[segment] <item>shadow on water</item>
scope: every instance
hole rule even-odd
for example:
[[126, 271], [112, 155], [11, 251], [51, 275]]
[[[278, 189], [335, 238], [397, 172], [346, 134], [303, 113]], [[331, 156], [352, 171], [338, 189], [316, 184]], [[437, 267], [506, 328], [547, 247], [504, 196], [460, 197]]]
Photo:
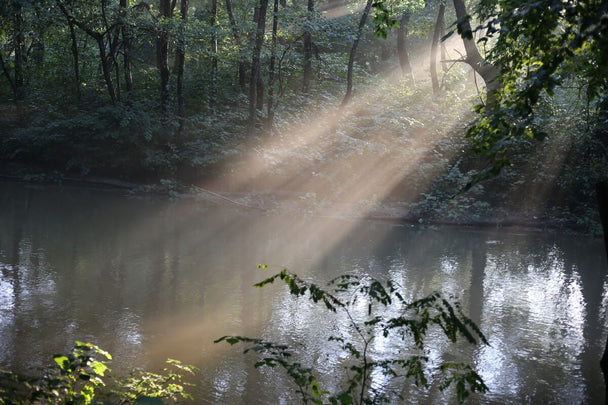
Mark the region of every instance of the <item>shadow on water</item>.
[[[603, 403], [603, 382], [598, 363], [608, 324], [608, 286], [602, 241], [579, 236], [462, 229], [421, 230], [382, 223], [257, 215], [191, 201], [142, 200], [107, 191], [53, 187], [34, 187], [0, 182], [0, 368], [29, 373], [50, 362], [52, 354], [67, 350], [75, 340], [89, 340], [113, 353], [115, 370], [136, 366], [158, 368], [169, 356], [202, 368], [196, 394], [202, 403], [290, 403], [295, 399], [288, 379], [277, 370], [254, 370], [252, 359], [242, 356], [238, 349], [211, 343], [221, 335], [232, 334], [255, 336], [290, 344], [306, 363], [325, 373], [324, 385], [338, 387], [346, 357], [326, 340], [340, 322], [305, 300], [293, 300], [279, 285], [256, 289], [250, 286], [267, 275], [255, 268], [260, 262], [277, 271], [285, 267], [318, 283], [350, 271], [398, 281], [409, 298], [417, 298], [436, 290], [457, 298], [488, 338], [490, 346], [450, 346], [431, 333], [428, 347], [431, 360], [460, 359], [474, 364], [492, 391], [478, 400], [484, 403]], [[436, 389], [422, 390], [404, 383], [402, 388], [409, 403], [444, 403], [448, 398]], [[377, 340], [375, 349], [379, 352], [396, 343]]]

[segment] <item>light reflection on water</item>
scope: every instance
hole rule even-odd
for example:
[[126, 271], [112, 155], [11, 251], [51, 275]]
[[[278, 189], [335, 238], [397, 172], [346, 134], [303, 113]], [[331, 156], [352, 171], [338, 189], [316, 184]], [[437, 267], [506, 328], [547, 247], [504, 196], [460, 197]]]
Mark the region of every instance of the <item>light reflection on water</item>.
[[[196, 394], [200, 403], [293, 403], [295, 399], [289, 380], [280, 369], [254, 370], [252, 357], [242, 356], [239, 349], [211, 342], [226, 334], [257, 336], [289, 345], [304, 365], [312, 365], [321, 372], [324, 388], [340, 389], [344, 371], [353, 361], [339, 346], [327, 340], [332, 334], [353, 338], [345, 314], [332, 315], [308, 301], [294, 299], [278, 284], [259, 290], [250, 286], [267, 275], [255, 268], [256, 263], [268, 263], [274, 271], [287, 267], [310, 280], [321, 283], [349, 271], [396, 281], [409, 301], [437, 290], [460, 300], [465, 311], [477, 322], [489, 340], [489, 346], [449, 345], [438, 331], [432, 331], [428, 342], [429, 372], [444, 360], [461, 360], [474, 364], [492, 392], [472, 401], [486, 403], [603, 403], [603, 383], [598, 365], [608, 325], [608, 284], [605, 257], [600, 240], [551, 234], [447, 229], [424, 231], [378, 223], [308, 218], [286, 218], [219, 208], [193, 202], [141, 201], [106, 192], [79, 189], [37, 188], [0, 184], [0, 367], [27, 372], [50, 362], [52, 354], [67, 350], [75, 340], [90, 340], [114, 354], [114, 368], [141, 366], [158, 369], [166, 358], [175, 358], [202, 368]], [[410, 403], [447, 403], [454, 394], [438, 392], [436, 379], [428, 390], [415, 387], [401, 379], [392, 388]], [[378, 337], [372, 342], [371, 355], [378, 357], [404, 349], [403, 341]], [[373, 388], [386, 389], [386, 379], [380, 372], [372, 375]], [[368, 307], [362, 303], [354, 314], [363, 315]]]
[[[585, 353], [585, 331], [586, 307], [580, 275], [575, 266], [567, 269], [558, 247], [552, 247], [545, 254], [544, 260], [537, 264], [528, 264], [531, 258], [523, 256], [509, 262], [504, 256], [490, 255], [486, 267], [484, 286], [484, 308], [482, 325], [490, 325], [490, 329], [484, 329], [489, 337], [490, 347], [484, 347], [479, 355], [478, 362], [484, 380], [498, 392], [507, 392], [524, 400], [539, 398], [545, 401], [563, 403], [587, 402], [584, 397], [591, 394], [584, 389], [586, 384], [581, 368], [581, 361]], [[498, 318], [502, 322], [493, 322]]]

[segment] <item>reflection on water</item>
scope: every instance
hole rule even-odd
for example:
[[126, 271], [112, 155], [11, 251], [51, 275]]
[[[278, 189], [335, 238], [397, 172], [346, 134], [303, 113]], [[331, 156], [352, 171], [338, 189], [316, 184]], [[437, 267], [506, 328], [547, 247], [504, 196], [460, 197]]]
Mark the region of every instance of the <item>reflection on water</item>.
[[574, 265], [567, 269], [559, 247], [554, 245], [548, 248], [539, 263], [529, 264], [537, 260], [528, 254], [509, 259], [506, 253], [489, 255], [485, 274], [483, 324], [489, 337], [490, 346], [481, 350], [479, 360], [483, 377], [496, 391], [507, 392], [511, 395], [525, 394], [522, 399], [541, 397], [545, 401], [563, 403], [577, 403], [587, 395], [581, 361], [585, 354], [585, 322], [587, 311], [580, 274]]
[[[308, 279], [322, 282], [349, 271], [398, 282], [406, 299], [415, 299], [436, 290], [458, 298], [466, 311], [479, 325], [491, 344], [486, 346], [450, 345], [434, 330], [428, 342], [429, 371], [445, 360], [461, 360], [474, 364], [492, 392], [473, 401], [485, 403], [603, 403], [603, 383], [598, 364], [608, 326], [608, 282], [604, 252], [600, 240], [539, 233], [515, 233], [503, 230], [481, 231], [449, 229], [419, 230], [379, 223], [307, 218], [288, 218], [216, 207], [192, 201], [179, 202], [140, 200], [106, 191], [49, 187], [40, 188], [0, 183], [0, 367], [29, 373], [51, 361], [52, 354], [68, 350], [75, 340], [92, 341], [115, 355], [114, 368], [138, 366], [158, 369], [166, 358], [176, 358], [201, 368], [196, 394], [200, 403], [292, 403], [296, 400], [288, 378], [278, 369], [254, 370], [252, 358], [241, 355], [238, 348], [213, 344], [214, 339], [227, 334], [258, 336], [290, 345], [303, 364], [315, 366], [325, 377], [321, 378], [324, 387], [339, 389], [345, 368], [352, 359], [326, 339], [340, 333], [349, 338], [345, 315], [332, 315], [307, 301], [294, 299], [279, 285], [256, 289], [250, 286], [267, 275], [256, 269], [256, 263], [267, 263], [274, 271], [287, 267]], [[454, 393], [440, 393], [434, 380], [431, 389], [417, 388], [402, 380], [395, 386], [409, 403], [445, 403]], [[403, 342], [379, 337], [372, 342], [372, 357], [403, 350]], [[372, 374], [373, 386], [379, 389], [387, 384], [381, 372]]]

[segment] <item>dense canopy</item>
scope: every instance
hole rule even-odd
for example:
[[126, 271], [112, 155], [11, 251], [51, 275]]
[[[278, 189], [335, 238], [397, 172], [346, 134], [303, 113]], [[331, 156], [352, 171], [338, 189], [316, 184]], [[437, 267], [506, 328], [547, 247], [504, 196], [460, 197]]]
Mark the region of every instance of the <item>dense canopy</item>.
[[[325, 197], [329, 189], [335, 201], [349, 196], [355, 202], [391, 199], [405, 205], [413, 217], [437, 215], [463, 219], [515, 212], [593, 229], [594, 185], [605, 176], [607, 161], [605, 136], [608, 6], [603, 1], [522, 1], [500, 0], [473, 2], [370, 0], [247, 1], [225, 0], [136, 1], [128, 0], [10, 0], [0, 4], [1, 123], [4, 129], [0, 145], [3, 173], [33, 180], [48, 180], [95, 175], [144, 182], [164, 180], [184, 184], [211, 184], [217, 189], [243, 188], [288, 188]], [[498, 180], [479, 186], [479, 181], [500, 174]], [[458, 190], [469, 188], [473, 192], [452, 198]], [[351, 185], [348, 175], [362, 179]], [[527, 202], [513, 196], [527, 195]]]

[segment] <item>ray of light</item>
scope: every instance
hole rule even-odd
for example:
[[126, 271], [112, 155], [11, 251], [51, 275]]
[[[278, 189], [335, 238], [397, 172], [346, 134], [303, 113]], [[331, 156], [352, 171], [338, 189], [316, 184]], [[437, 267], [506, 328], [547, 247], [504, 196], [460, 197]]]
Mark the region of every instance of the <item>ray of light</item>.
[[568, 155], [567, 151], [572, 147], [573, 141], [572, 137], [563, 137], [555, 139], [550, 139], [545, 144], [537, 146], [537, 150], [532, 154], [522, 171], [528, 179], [523, 187], [523, 192], [515, 194], [511, 200], [513, 204], [521, 209], [524, 213], [537, 218], [542, 216], [548, 203], [555, 201], [562, 196], [550, 196], [554, 191], [554, 186], [557, 182], [557, 178], [561, 173], [566, 159]]
[[[283, 128], [280, 135], [268, 138], [267, 142], [234, 166], [245, 175], [235, 177], [236, 189], [247, 189], [248, 184], [261, 185], [271, 192], [279, 190], [289, 190], [294, 197], [320, 206], [322, 213], [333, 215], [349, 215], [356, 206], [358, 216], [366, 216], [375, 208], [375, 204], [384, 200], [398, 187], [408, 189], [407, 178], [418, 183], [416, 187], [424, 189], [432, 179], [432, 165], [424, 164], [436, 153], [435, 148], [444, 138], [435, 136], [432, 128], [425, 129], [424, 135], [402, 135], [402, 139], [396, 139], [397, 150], [388, 142], [377, 142], [385, 136], [383, 128], [370, 128], [363, 139], [356, 134], [341, 132], [340, 124], [355, 119], [359, 119], [378, 110], [370, 107], [387, 99], [387, 86], [371, 85], [360, 91], [360, 95], [354, 98], [348, 109], [342, 112], [337, 110], [314, 113], [315, 122], [300, 124], [292, 128]], [[318, 254], [314, 262], [318, 262], [357, 225], [354, 220], [351, 225], [335, 229], [332, 223], [322, 224], [314, 232], [325, 241], [322, 254]], [[267, 176], [278, 167], [290, 165], [289, 161], [298, 159], [309, 162], [299, 170], [295, 170], [291, 176]], [[308, 224], [304, 222], [291, 223], [283, 236], [284, 240], [296, 242]], [[397, 89], [399, 85], [399, 74], [396, 70], [387, 74], [390, 85]], [[428, 106], [419, 108], [438, 108], [432, 100], [428, 100]], [[457, 123], [440, 122], [441, 126], [449, 128]], [[462, 103], [462, 112], [468, 111], [470, 104]], [[444, 164], [448, 164], [452, 156], [443, 156]], [[221, 189], [221, 179], [211, 187]], [[427, 58], [419, 58], [420, 64], [426, 64]], [[456, 114], [456, 121], [464, 114]], [[427, 180], [419, 179], [421, 173]]]

